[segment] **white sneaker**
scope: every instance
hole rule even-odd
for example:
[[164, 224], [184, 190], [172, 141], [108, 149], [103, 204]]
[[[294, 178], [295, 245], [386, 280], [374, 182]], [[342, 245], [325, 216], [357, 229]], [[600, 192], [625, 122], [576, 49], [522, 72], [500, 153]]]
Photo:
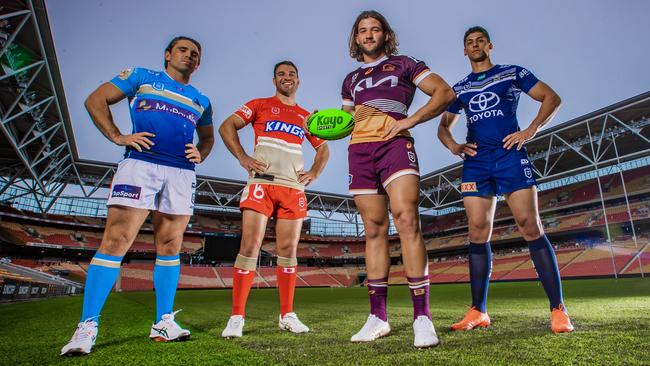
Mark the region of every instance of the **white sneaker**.
[[186, 341], [190, 336], [190, 331], [182, 328], [174, 320], [176, 314], [182, 310], [178, 310], [175, 312], [163, 315], [160, 321], [152, 326], [150, 332], [150, 339], [158, 342], [177, 341]]
[[382, 320], [376, 316], [370, 313], [366, 322], [359, 332], [352, 336], [351, 339], [352, 342], [370, 342], [385, 336], [389, 334], [391, 330], [390, 326], [388, 322]]
[[78, 326], [72, 338], [61, 350], [61, 355], [73, 356], [78, 355], [85, 355], [90, 353], [96, 339], [98, 331], [98, 323], [92, 320], [86, 320], [86, 321], [78, 323]]
[[294, 333], [302, 333], [309, 332], [309, 328], [300, 321], [297, 316], [294, 312], [286, 313], [283, 318], [280, 316], [279, 320], [278, 325], [281, 330], [288, 330]]
[[431, 321], [427, 316], [421, 315], [416, 318], [413, 324], [414, 336], [414, 346], [418, 348], [425, 348], [437, 346], [439, 344], [439, 340], [436, 333], [433, 325]]
[[245, 318], [241, 315], [232, 315], [229, 319], [225, 329], [223, 330], [221, 335], [225, 338], [229, 338], [242, 337], [243, 329], [245, 322]]

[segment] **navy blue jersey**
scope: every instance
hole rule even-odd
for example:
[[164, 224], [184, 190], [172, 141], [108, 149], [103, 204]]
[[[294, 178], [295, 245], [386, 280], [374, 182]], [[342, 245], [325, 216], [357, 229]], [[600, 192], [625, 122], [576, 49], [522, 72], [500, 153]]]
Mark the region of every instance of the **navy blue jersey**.
[[163, 71], [154, 71], [142, 68], [134, 68], [123, 71], [110, 81], [128, 97], [133, 128], [133, 133], [144, 132], [154, 133], [155, 137], [149, 137], [154, 143], [150, 150], [144, 149], [140, 152], [128, 146], [124, 158], [132, 158], [168, 166], [193, 170], [195, 165], [186, 158], [185, 145], [193, 142], [194, 133], [197, 126], [212, 125], [212, 108], [208, 98], [191, 85], [185, 85], [174, 80]]
[[477, 143], [479, 149], [487, 148], [491, 149], [503, 147], [502, 141], [506, 136], [519, 130], [516, 112], [521, 91], [527, 93], [539, 80], [528, 70], [516, 65], [495, 65], [489, 70], [479, 73], [471, 73], [453, 86], [457, 99], [448, 109], [449, 113], [459, 114], [463, 109], [467, 118], [467, 143]]

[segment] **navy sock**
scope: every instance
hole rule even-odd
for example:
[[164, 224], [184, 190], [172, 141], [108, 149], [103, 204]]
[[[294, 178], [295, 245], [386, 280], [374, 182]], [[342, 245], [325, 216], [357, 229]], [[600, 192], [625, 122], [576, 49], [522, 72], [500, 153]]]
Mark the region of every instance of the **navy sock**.
[[469, 243], [469, 263], [470, 281], [472, 297], [472, 306], [481, 312], [486, 312], [486, 304], [489, 284], [492, 267], [492, 256], [490, 243], [486, 242], [485, 244]]
[[542, 235], [540, 238], [527, 242], [529, 247], [531, 258], [533, 262], [539, 278], [549, 299], [551, 309], [558, 308], [560, 304], [563, 304], [561, 280], [554, 251], [546, 235]]

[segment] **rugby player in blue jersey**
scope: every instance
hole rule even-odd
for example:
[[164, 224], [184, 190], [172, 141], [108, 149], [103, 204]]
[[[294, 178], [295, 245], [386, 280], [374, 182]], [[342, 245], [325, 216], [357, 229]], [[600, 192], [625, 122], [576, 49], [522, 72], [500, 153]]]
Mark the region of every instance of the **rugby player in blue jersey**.
[[[514, 65], [495, 65], [491, 62], [490, 53], [493, 47], [488, 32], [482, 27], [476, 26], [467, 30], [464, 36], [464, 53], [469, 59], [473, 72], [453, 86], [457, 99], [442, 117], [438, 132], [439, 139], [451, 152], [464, 158], [461, 190], [468, 219], [469, 235], [469, 267], [472, 298], [472, 306], [461, 321], [452, 325], [452, 330], [467, 330], [490, 325], [486, 302], [492, 264], [490, 244], [497, 195], [504, 195], [514, 217], [518, 229], [529, 246], [530, 254], [539, 278], [549, 299], [551, 312], [551, 329], [554, 333], [571, 332], [573, 328], [563, 302], [560, 276], [554, 251], [544, 232], [537, 206], [537, 190], [532, 166], [523, 145], [535, 136], [538, 131], [552, 119], [560, 106], [562, 100], [551, 87], [539, 80], [527, 69]], [[537, 114], [528, 127], [520, 130], [516, 115], [517, 105], [521, 91], [541, 103]], [[461, 109], [466, 113], [468, 130], [466, 143], [460, 144], [453, 139], [451, 128], [459, 120]]]
[[[187, 37], [176, 37], [169, 43], [164, 55], [165, 71], [160, 71], [138, 68], [124, 70], [109, 82], [103, 84], [90, 94], [85, 105], [95, 125], [114, 144], [126, 147], [125, 158], [119, 163], [111, 185], [107, 220], [102, 242], [88, 268], [81, 320], [70, 342], [62, 348], [61, 355], [89, 354], [97, 336], [100, 312], [118, 276], [122, 259], [133, 243], [142, 225], [151, 211], [154, 230], [154, 242], [157, 254], [153, 276], [156, 299], [156, 317], [150, 331], [150, 338], [156, 341], [186, 340], [191, 333], [177, 324], [174, 319], [173, 302], [180, 274], [180, 249], [184, 231], [193, 212], [196, 181], [194, 166], [204, 160], [209, 154], [214, 142], [211, 105], [209, 99], [189, 84], [191, 75], [200, 65], [201, 48], [199, 42]], [[122, 134], [115, 124], [109, 107], [128, 97], [133, 130], [132, 134]], [[198, 135], [198, 145], [193, 144], [195, 130]]]

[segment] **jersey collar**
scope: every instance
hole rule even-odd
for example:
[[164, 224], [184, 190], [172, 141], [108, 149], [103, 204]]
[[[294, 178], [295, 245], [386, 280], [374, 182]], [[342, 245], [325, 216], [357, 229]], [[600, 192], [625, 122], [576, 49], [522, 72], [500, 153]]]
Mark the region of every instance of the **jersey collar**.
[[383, 57], [371, 63], [365, 63], [361, 65], [362, 70], [363, 69], [376, 66], [382, 62], [388, 59], [388, 55], [384, 55]]

